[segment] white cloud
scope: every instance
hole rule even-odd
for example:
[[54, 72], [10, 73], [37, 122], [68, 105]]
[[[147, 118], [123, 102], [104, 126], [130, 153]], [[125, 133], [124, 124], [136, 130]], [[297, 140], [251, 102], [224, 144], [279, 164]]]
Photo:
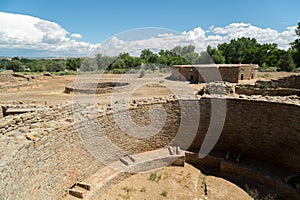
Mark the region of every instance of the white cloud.
[[71, 34], [71, 37], [74, 39], [81, 39], [82, 37], [82, 35], [77, 33], [73, 33], [75, 34]]
[[248, 24], [244, 23], [233, 23], [229, 25], [224, 27], [215, 27], [210, 30], [214, 34], [221, 34], [225, 41], [229, 41], [231, 39], [235, 39], [241, 37], [245, 37], [256, 38], [256, 40], [260, 43], [277, 43], [279, 48], [284, 49], [288, 49], [289, 47], [289, 43], [295, 40], [296, 37], [295, 30], [296, 27], [287, 27], [285, 31], [281, 32], [279, 32], [276, 30], [269, 28], [261, 28], [254, 26], [249, 23]]
[[48, 21], [35, 17], [25, 15], [0, 12], [0, 49], [24, 49], [33, 50], [48, 51], [52, 56], [53, 52], [56, 55], [64, 54], [75, 55], [85, 55], [89, 52], [96, 47], [96, 45], [83, 42], [77, 42], [70, 38], [77, 39], [81, 38], [81, 34], [71, 34], [63, 28], [58, 24], [53, 22]]
[[[295, 27], [288, 27], [282, 32], [269, 28], [262, 28], [254, 26], [249, 23], [233, 23], [223, 27], [210, 26], [208, 30], [205, 30], [200, 27], [180, 33], [166, 29], [165, 33], [156, 30], [150, 30], [156, 28], [145, 28], [146, 38], [141, 40], [141, 31], [126, 31], [127, 37], [130, 33], [133, 39], [138, 36], [136, 40], [121, 40], [122, 35], [118, 35], [112, 38], [103, 44], [91, 44], [87, 42], [79, 41], [75, 40], [83, 37], [78, 33], [70, 33], [58, 24], [35, 17], [24, 15], [0, 12], [0, 50], [11, 49], [23, 49], [47, 52], [51, 55], [89, 55], [97, 49], [107, 55], [117, 55], [123, 52], [127, 52], [133, 55], [139, 55], [141, 50], [147, 48], [157, 52], [161, 49], [170, 49], [176, 46], [195, 45], [198, 52], [205, 50], [208, 45], [216, 47], [219, 43], [228, 42], [232, 39], [244, 37], [256, 38], [259, 43], [277, 43], [279, 48], [286, 49], [290, 47], [289, 43], [295, 40], [296, 36], [295, 31]], [[156, 33], [150, 38], [148, 32]]]
[[[185, 31], [176, 35], [172, 33], [161, 34], [156, 37], [148, 38], [143, 40], [127, 41], [118, 40], [118, 36], [114, 37], [108, 42], [104, 45], [101, 46], [103, 52], [105, 52], [109, 55], [117, 55], [120, 53], [125, 51], [134, 55], [139, 55], [141, 50], [146, 48], [158, 51], [158, 50], [163, 49], [170, 49], [176, 46], [192, 45], [196, 46], [196, 51], [199, 52], [205, 50], [208, 45], [216, 47], [219, 43], [230, 42], [231, 39], [235, 39], [241, 37], [245, 37], [256, 38], [259, 43], [277, 43], [279, 48], [283, 49], [287, 49], [290, 47], [289, 43], [295, 40], [296, 36], [295, 31], [294, 31], [296, 27], [290, 27], [286, 28], [283, 32], [279, 32], [273, 29], [269, 28], [262, 28], [254, 26], [248, 23], [233, 23], [229, 25], [224, 27], [216, 27], [212, 26], [206, 31], [199, 27], [187, 32]], [[134, 29], [130, 34], [135, 34]]]

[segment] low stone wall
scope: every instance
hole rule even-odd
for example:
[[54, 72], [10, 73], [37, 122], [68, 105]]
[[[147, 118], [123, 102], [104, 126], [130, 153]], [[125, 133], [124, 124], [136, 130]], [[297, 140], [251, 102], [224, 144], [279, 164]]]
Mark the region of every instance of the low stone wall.
[[241, 164], [231, 163], [232, 162], [221, 161], [220, 164], [220, 172], [244, 177], [254, 181], [259, 184], [261, 184], [266, 187], [278, 192], [278, 194], [284, 195], [286, 198], [291, 199], [295, 199], [295, 200], [300, 198], [300, 192], [298, 191], [294, 188], [289, 185], [284, 183], [283, 180], [278, 177], [275, 177], [269, 174], [260, 171], [256, 169], [251, 168]]
[[[257, 100], [237, 99], [227, 99], [226, 117], [224, 126], [220, 137], [213, 150], [224, 154], [231, 149], [237, 150], [241, 153], [256, 160], [262, 160], [272, 165], [281, 166], [292, 172], [300, 172], [300, 138], [299, 133], [300, 127], [300, 105], [271, 102]], [[191, 146], [190, 149], [194, 151], [198, 151], [202, 144], [209, 126], [211, 118], [211, 114], [210, 98], [202, 98], [199, 103], [201, 109], [198, 133]]]
[[100, 94], [116, 92], [116, 93], [126, 91], [130, 89], [129, 83], [123, 82], [100, 82], [98, 83], [83, 83], [77, 84], [70, 86], [66, 86], [64, 92], [67, 93], [76, 92], [80, 93], [95, 94]]
[[267, 188], [268, 188], [277, 193], [272, 194], [274, 195], [279, 195], [288, 199], [299, 199], [300, 195], [300, 191], [298, 191], [294, 188], [283, 181], [284, 177], [283, 176], [279, 177], [266, 168], [264, 169], [256, 163], [246, 165], [245, 162], [240, 163], [225, 161], [224, 158], [210, 155], [200, 159], [196, 153], [186, 152], [186, 162], [200, 169], [204, 173], [214, 174], [219, 175], [233, 176], [237, 176], [242, 177], [255, 182], [256, 184], [260, 184]]
[[277, 80], [271, 80], [276, 83], [277, 83], [278, 86], [284, 88], [293, 88], [300, 89], [300, 75], [293, 75], [293, 76], [282, 78], [281, 78], [276, 81]]
[[0, 73], [0, 82], [7, 82], [14, 81], [13, 72], [12, 70], [6, 70], [8, 71], [4, 71]]
[[71, 124], [70, 114], [71, 110], [71, 105], [60, 105], [53, 108], [47, 108], [37, 112], [5, 117], [0, 120], [0, 128], [1, 132], [0, 139], [0, 155], [1, 159], [0, 164], [0, 199], [60, 199], [73, 184], [93, 174], [102, 166], [86, 149], [81, 143], [81, 140]]
[[[77, 128], [81, 128], [87, 134], [95, 134], [94, 127], [86, 126], [83, 121], [76, 129], [73, 117], [77, 114], [82, 115], [85, 120], [92, 120], [98, 123], [105, 136], [118, 147], [131, 153], [139, 153], [161, 148], [174, 142], [172, 138], [176, 135], [182, 121], [181, 113], [186, 113], [188, 121], [184, 126], [185, 134], [181, 142], [192, 139], [190, 150], [196, 152], [200, 149], [209, 126], [211, 118], [211, 99], [215, 104], [225, 96], [219, 98], [215, 97], [203, 97], [196, 102], [200, 107], [200, 118], [199, 127], [195, 139], [189, 128], [195, 121], [194, 117], [188, 118], [196, 110], [193, 106], [196, 100], [184, 100], [187, 109], [182, 111], [178, 100], [172, 99], [167, 99], [148, 101], [132, 102], [129, 110], [112, 111], [111, 106], [96, 107], [98, 116], [92, 119], [88, 111], [93, 108], [89, 105], [82, 106], [79, 111], [72, 109], [72, 105], [59, 105], [52, 108], [48, 107], [40, 111], [14, 116], [8, 116], [0, 119], [0, 128], [1, 132], [0, 143], [0, 154], [1, 158], [0, 173], [0, 199], [60, 199], [74, 183], [85, 179], [97, 171], [102, 165], [91, 155], [90, 150], [85, 147]], [[242, 157], [247, 157], [257, 161], [261, 161], [270, 166], [276, 166], [281, 170], [292, 174], [300, 171], [300, 138], [299, 134], [300, 128], [300, 105], [266, 101], [230, 98], [226, 100], [227, 104], [225, 124], [218, 142], [212, 151], [224, 156], [228, 150], [232, 149], [241, 153]], [[161, 106], [166, 111], [166, 124], [155, 135], [145, 138], [137, 138], [125, 133], [115, 121], [115, 117], [119, 117], [124, 120], [123, 116], [131, 116], [132, 121], [141, 126], [148, 126], [151, 122], [148, 110], [158, 114], [153, 105]], [[219, 164], [217, 160], [208, 157], [206, 163], [207, 167], [217, 168]], [[91, 135], [92, 139], [97, 135]], [[97, 151], [101, 153], [98, 146]]]
[[252, 96], [250, 95], [255, 95], [272, 96], [287, 96], [296, 95], [300, 96], [300, 89], [288, 88], [259, 88], [252, 85], [240, 85], [235, 87], [235, 92], [238, 94], [242, 94]]

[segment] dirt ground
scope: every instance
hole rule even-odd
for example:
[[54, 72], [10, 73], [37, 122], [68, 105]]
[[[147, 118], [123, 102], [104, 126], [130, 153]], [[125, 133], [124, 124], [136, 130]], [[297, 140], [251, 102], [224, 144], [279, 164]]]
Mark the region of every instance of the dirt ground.
[[[31, 103], [53, 105], [66, 102], [71, 102], [73, 98], [73, 94], [68, 94], [64, 93], [65, 85], [71, 85], [77, 81], [82, 81], [80, 76], [53, 76], [49, 77], [41, 77], [32, 80], [22, 86], [23, 85], [19, 84], [25, 82], [20, 80], [16, 82], [5, 83], [7, 87], [0, 92], [0, 101], [21, 101]], [[138, 89], [133, 92], [132, 97], [137, 99], [142, 98], [149, 98], [155, 96], [163, 96], [171, 94], [170, 90], [164, 87], [148, 87], [145, 85]], [[165, 80], [166, 75], [149, 75], [143, 78], [143, 83], [151, 83], [155, 82], [157, 83], [161, 82], [162, 84], [168, 80]], [[105, 74], [101, 76], [100, 81], [129, 81], [124, 78], [122, 79], [122, 75]], [[111, 103], [111, 98], [112, 94], [96, 94], [95, 99], [97, 103]], [[135, 79], [139, 80], [138, 75], [133, 75], [130, 79], [131, 83]], [[87, 95], [81, 94], [81, 96], [88, 98], [94, 98], [94, 95]], [[21, 85], [15, 88], [10, 88], [11, 85]], [[99, 81], [92, 74], [91, 76], [97, 81]]]
[[[155, 172], [159, 180], [150, 181], [149, 178], [153, 172], [149, 172], [135, 175], [116, 185], [107, 190], [100, 199], [170, 199], [226, 199], [251, 199], [246, 192], [241, 189], [237, 186], [223, 179], [210, 176], [205, 177], [200, 171], [187, 164], [184, 168], [176, 167], [170, 167], [157, 170]], [[73, 84], [78, 78], [82, 80], [93, 80], [94, 76], [82, 78], [81, 76], [50, 76], [36, 75], [36, 78], [29, 81], [20, 79], [14, 82], [0, 83], [0, 102], [5, 102], [20, 101], [27, 103], [54, 105], [66, 102], [72, 102], [74, 95], [64, 93], [65, 86]], [[131, 95], [132, 99], [142, 99], [160, 96], [172, 95], [175, 91], [171, 91], [177, 89], [184, 91], [189, 90], [196, 93], [202, 85], [200, 84], [190, 84], [186, 82], [179, 82], [166, 79], [169, 74], [148, 74], [143, 78], [138, 78], [137, 74], [131, 75], [127, 77], [120, 75], [105, 74], [101, 76], [100, 81], [112, 81], [116, 82], [120, 81], [129, 82], [136, 86]], [[94, 98], [97, 103], [111, 104], [112, 94], [107, 94], [87, 95], [83, 95], [86, 99]], [[260, 79], [268, 80], [284, 76], [292, 75], [292, 73], [272, 73], [260, 72], [258, 75]], [[206, 183], [208, 194], [204, 195], [204, 182]], [[243, 81], [240, 83], [253, 83], [255, 80]]]
[[[167, 167], [150, 172], [140, 173], [133, 176], [111, 187], [105, 191], [99, 200], [120, 200], [125, 199], [142, 200], [162, 200], [166, 199], [179, 200], [198, 200], [202, 199], [221, 200], [248, 200], [252, 199], [246, 192], [235, 185], [221, 178], [210, 176], [206, 176], [199, 171], [199, 170], [188, 164], [183, 167]], [[205, 196], [205, 184], [207, 191]]]
[[[20, 79], [14, 82], [1, 83], [0, 101], [22, 101], [30, 103], [53, 105], [66, 102], [71, 102], [73, 98], [73, 95], [64, 93], [65, 86], [70, 85], [77, 81], [83, 81], [82, 76], [48, 76], [36, 75], [37, 78], [29, 81]], [[165, 78], [169, 76], [169, 74], [160, 74], [148, 74], [142, 78], [138, 78], [139, 74], [135, 74], [127, 76], [112, 74], [103, 74], [101, 77], [92, 75], [87, 77], [87, 79], [95, 79], [96, 81], [100, 80], [101, 82], [110, 81], [121, 81], [128, 82], [139, 87], [132, 91], [131, 95], [133, 99], [148, 98], [155, 96], [163, 96], [177, 93], [176, 91], [172, 91], [172, 89], [182, 87], [182, 90], [193, 89], [195, 90], [195, 92], [201, 88], [202, 84], [189, 84], [185, 82], [172, 81]], [[281, 72], [258, 72], [258, 79], [267, 80], [290, 75], [293, 73]], [[96, 103], [103, 103], [107, 104], [111, 103], [111, 98], [112, 94], [96, 94], [95, 98]], [[165, 87], [148, 87], [147, 83], [156, 83]], [[239, 82], [242, 84], [252, 83], [256, 80], [247, 80]], [[89, 98], [94, 98], [93, 95], [80, 95]]]

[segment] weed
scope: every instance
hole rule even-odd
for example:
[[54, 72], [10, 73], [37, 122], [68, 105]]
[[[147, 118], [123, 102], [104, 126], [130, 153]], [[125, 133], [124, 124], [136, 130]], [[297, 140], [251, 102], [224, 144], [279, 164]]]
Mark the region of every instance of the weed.
[[257, 189], [252, 189], [248, 187], [250, 186], [246, 185], [246, 192], [255, 200], [259, 200], [259, 193]]
[[146, 192], [146, 188], [144, 187], [143, 186], [140, 190], [140, 192]]
[[128, 193], [134, 192], [137, 190], [135, 188], [126, 186], [126, 187], [123, 188], [123, 190], [124, 190]]
[[159, 182], [161, 180], [161, 176], [160, 173], [157, 177], [156, 182]]
[[167, 197], [168, 193], [168, 191], [167, 190], [163, 190], [161, 194], [162, 196]]
[[154, 181], [155, 181], [157, 177], [157, 173], [156, 172], [152, 172], [150, 175], [149, 180]]
[[124, 195], [118, 195], [125, 198], [126, 199], [131, 199], [132, 193], [136, 191], [136, 189], [135, 188], [126, 186], [126, 187], [123, 188], [123, 190], [127, 193]]
[[204, 191], [204, 194], [207, 195], [208, 194], [207, 191], [206, 176], [205, 174], [202, 178], [202, 187]]
[[270, 74], [261, 74], [263, 75], [258, 75], [258, 77], [262, 78], [266, 78], [270, 77]]

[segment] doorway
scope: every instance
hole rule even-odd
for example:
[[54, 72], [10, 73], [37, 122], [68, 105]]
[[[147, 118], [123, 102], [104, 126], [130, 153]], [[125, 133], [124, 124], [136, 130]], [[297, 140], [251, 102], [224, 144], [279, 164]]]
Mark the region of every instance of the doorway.
[[241, 74], [241, 80], [244, 80], [244, 74]]

